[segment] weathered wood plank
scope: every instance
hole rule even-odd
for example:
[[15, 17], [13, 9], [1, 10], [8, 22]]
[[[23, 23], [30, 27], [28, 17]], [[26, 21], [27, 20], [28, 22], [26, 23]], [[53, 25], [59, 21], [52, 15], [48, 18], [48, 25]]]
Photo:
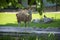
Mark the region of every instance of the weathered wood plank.
[[26, 27], [0, 27], [0, 35], [9, 35], [16, 36], [20, 35], [18, 36], [23, 35], [35, 35], [46, 34], [51, 33], [56, 34], [60, 34], [60, 29], [58, 28], [47, 28], [49, 29], [38, 28]]

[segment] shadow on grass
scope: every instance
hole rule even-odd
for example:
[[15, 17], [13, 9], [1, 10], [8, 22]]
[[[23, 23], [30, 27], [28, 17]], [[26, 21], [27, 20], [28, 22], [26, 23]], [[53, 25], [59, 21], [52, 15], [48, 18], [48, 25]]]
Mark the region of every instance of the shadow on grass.
[[[33, 23], [31, 22], [29, 27], [34, 27], [45, 28], [51, 27], [54, 28], [59, 27], [60, 29], [60, 19], [56, 20], [52, 21], [54, 22], [48, 23]], [[0, 24], [0, 26], [12, 26], [17, 27], [18, 25], [18, 23], [8, 23], [6, 24]], [[22, 24], [19, 26], [24, 27], [24, 23], [20, 23]]]
[[[0, 24], [0, 26], [9, 26], [14, 27], [18, 27], [18, 23], [7, 23], [5, 24]], [[24, 26], [24, 23], [21, 23], [20, 25], [21, 27]]]
[[15, 23], [8, 23], [6, 24], [0, 24], [0, 26], [19, 26]]

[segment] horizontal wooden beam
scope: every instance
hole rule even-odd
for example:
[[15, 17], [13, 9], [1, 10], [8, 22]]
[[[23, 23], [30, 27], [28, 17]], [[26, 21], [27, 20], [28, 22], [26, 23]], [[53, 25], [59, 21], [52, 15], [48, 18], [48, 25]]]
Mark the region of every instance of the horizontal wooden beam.
[[60, 34], [60, 29], [58, 28], [45, 28], [47, 29], [42, 28], [38, 28], [26, 27], [0, 27], [0, 35], [8, 35], [15, 36], [28, 35], [34, 35], [47, 34], [51, 33], [54, 34]]

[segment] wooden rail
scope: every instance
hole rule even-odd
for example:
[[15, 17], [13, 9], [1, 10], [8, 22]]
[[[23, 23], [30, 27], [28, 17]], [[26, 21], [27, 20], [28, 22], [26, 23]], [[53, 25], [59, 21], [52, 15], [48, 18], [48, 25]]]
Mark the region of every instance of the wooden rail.
[[[18, 39], [24, 40], [39, 40], [41, 36], [43, 40], [44, 35], [46, 39], [46, 36], [50, 35], [48, 34], [53, 34], [58, 36], [56, 37], [60, 37], [60, 29], [58, 28], [47, 28], [49, 29], [45, 28], [47, 29], [40, 28], [36, 28], [26, 27], [27, 28], [21, 27], [0, 27], [0, 36], [5, 36], [5, 37], [8, 36], [15, 37], [15, 40], [20, 40]], [[3, 37], [2, 40], [4, 40]], [[5, 39], [7, 40], [9, 38]], [[52, 36], [55, 37], [57, 36]], [[1, 38], [2, 37], [0, 37], [0, 38]], [[31, 38], [32, 38], [33, 39], [31, 39]], [[12, 38], [12, 40], [13, 40], [13, 39]]]

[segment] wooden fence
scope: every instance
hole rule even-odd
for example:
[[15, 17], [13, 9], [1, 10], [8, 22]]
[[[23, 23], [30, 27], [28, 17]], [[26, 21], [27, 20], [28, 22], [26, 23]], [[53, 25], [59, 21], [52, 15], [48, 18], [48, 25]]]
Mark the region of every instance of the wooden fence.
[[34, 28], [36, 29], [32, 28], [25, 28], [13, 27], [0, 27], [0, 40], [60, 40], [60, 31], [57, 30], [60, 30], [60, 29], [46, 29]]

